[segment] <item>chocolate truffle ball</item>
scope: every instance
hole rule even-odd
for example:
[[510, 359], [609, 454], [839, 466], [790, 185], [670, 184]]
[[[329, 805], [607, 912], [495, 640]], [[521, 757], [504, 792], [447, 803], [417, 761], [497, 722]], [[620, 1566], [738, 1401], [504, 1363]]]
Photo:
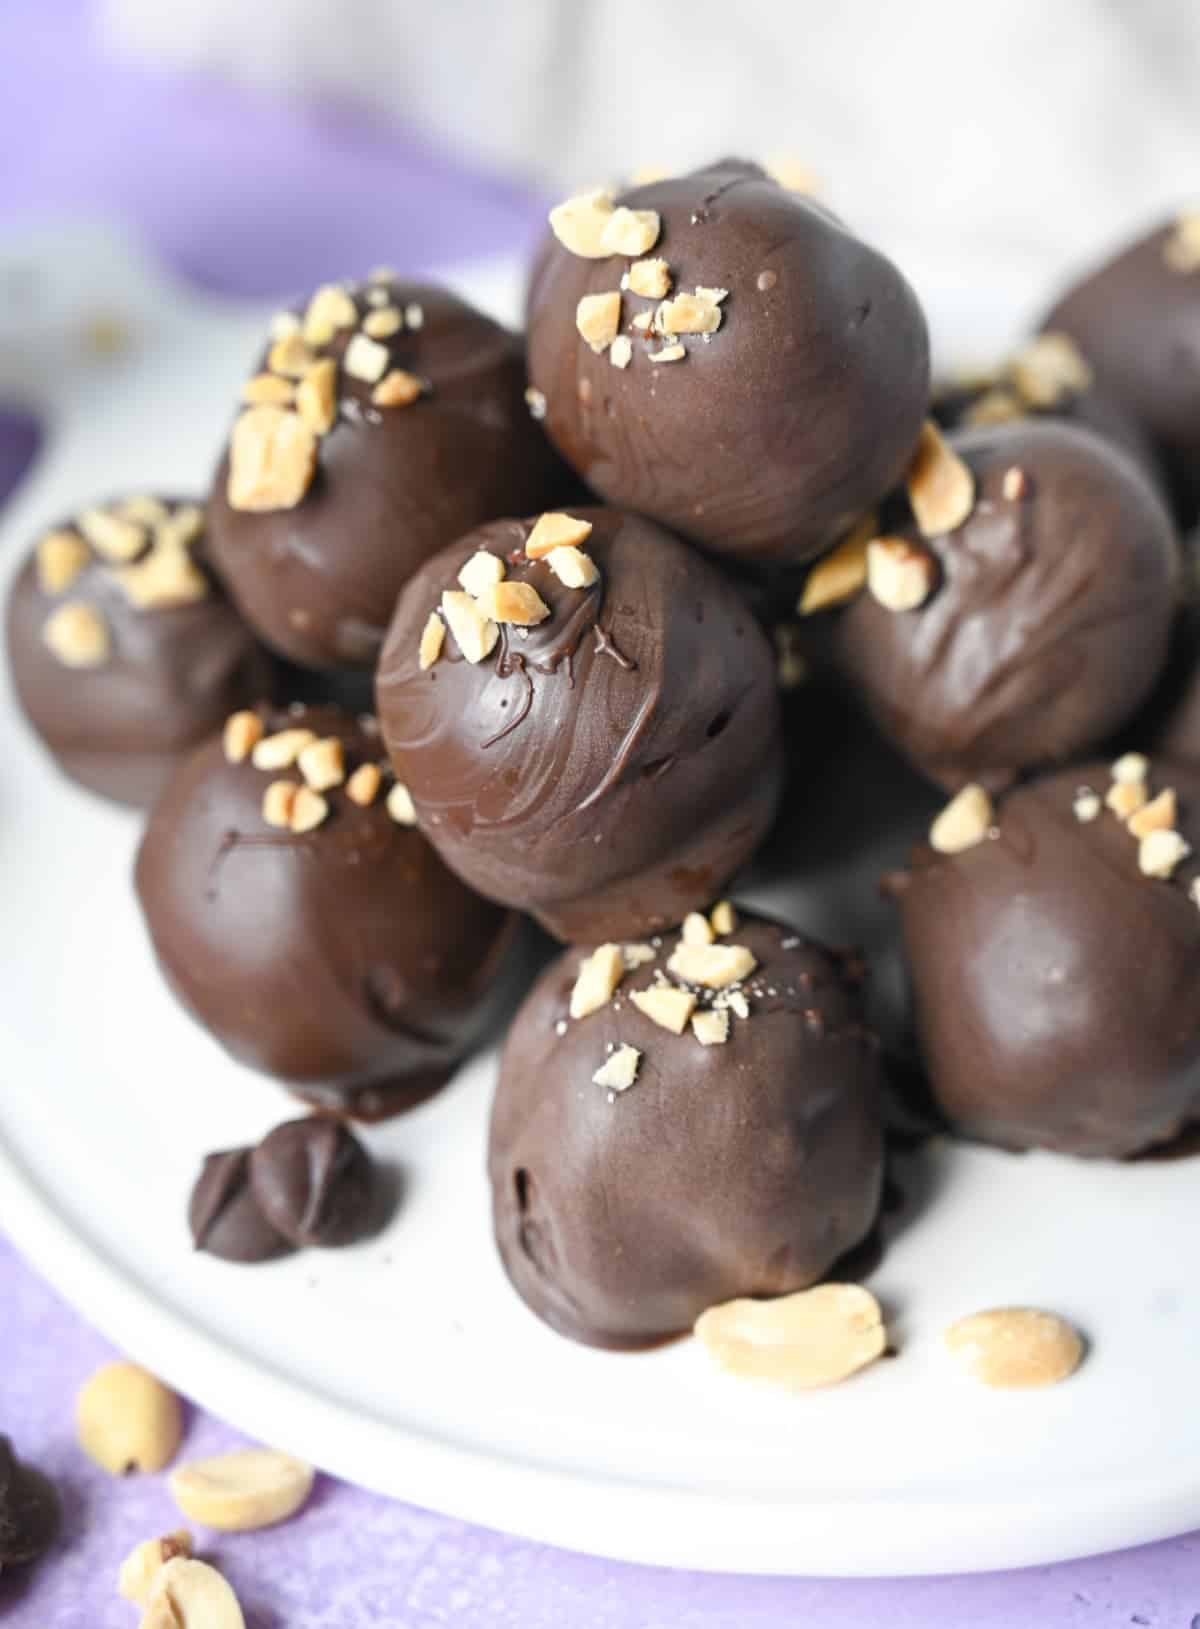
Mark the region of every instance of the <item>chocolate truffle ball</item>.
[[[422, 828], [448, 865], [487, 897], [530, 910], [551, 933], [572, 943], [656, 931], [710, 898], [751, 854], [774, 815], [781, 772], [773, 652], [742, 599], [705, 561], [652, 522], [624, 512], [597, 508], [480, 528], [424, 566], [400, 597], [376, 681], [381, 723], [395, 769], [412, 794]], [[561, 536], [578, 538], [534, 559], [525, 553]], [[459, 588], [463, 570], [478, 595]]]
[[532, 1310], [561, 1333], [590, 1344], [618, 1348], [643, 1346], [688, 1328], [707, 1307], [738, 1296], [772, 1296], [811, 1286], [870, 1231], [879, 1205], [882, 1169], [879, 1047], [860, 1017], [857, 992], [838, 958], [775, 921], [744, 917], [708, 946], [671, 935], [658, 944], [566, 951], [546, 970], [524, 1004], [508, 1036], [492, 1116], [489, 1161], [496, 1240], [509, 1278]]
[[43, 534], [13, 582], [8, 605], [8, 653], [17, 696], [31, 724], [67, 775], [107, 797], [138, 806], [152, 803], [176, 766], [234, 710], [271, 692], [272, 672], [266, 654], [225, 597], [204, 561], [204, 512], [195, 504], [140, 495], [84, 510]]
[[1182, 523], [1191, 524], [1200, 509], [1200, 217], [1192, 213], [1167, 222], [1117, 253], [1070, 288], [1045, 319], [1044, 328], [1071, 335], [1092, 368], [1098, 385], [1148, 432], [1165, 463]]
[[[920, 848], [898, 893], [919, 1033], [932, 1093], [951, 1122], [970, 1137], [1012, 1148], [1047, 1148], [1080, 1155], [1122, 1157], [1167, 1141], [1200, 1112], [1200, 912], [1194, 892], [1200, 846], [1200, 771], [1161, 759], [1077, 765], [1013, 790], [985, 822], [991, 830], [957, 853]], [[1135, 811], [1128, 826], [1112, 805]]]
[[443, 289], [379, 278], [364, 285], [328, 286], [316, 292], [304, 313], [282, 313], [272, 326], [273, 338], [243, 394], [243, 405], [216, 475], [210, 511], [215, 559], [248, 620], [276, 650], [300, 664], [315, 667], [374, 666], [397, 594], [421, 562], [475, 524], [552, 501], [561, 485], [562, 471], [525, 401], [524, 358], [519, 338]]
[[303, 1099], [367, 1119], [401, 1111], [443, 1084], [506, 998], [508, 984], [519, 972], [515, 917], [472, 894], [443, 864], [411, 822], [411, 804], [388, 770], [374, 719], [353, 719], [332, 706], [235, 714], [222, 737], [199, 749], [173, 778], [152, 816], [135, 865], [138, 896], [161, 968], [183, 1004], [236, 1059], [278, 1078]]
[[896, 268], [820, 205], [781, 186], [756, 165], [728, 160], [692, 173], [627, 189], [615, 200], [603, 192], [570, 200], [550, 215], [557, 241], [538, 263], [528, 299], [529, 379], [544, 400], [546, 431], [576, 471], [605, 499], [645, 513], [712, 551], [758, 562], [803, 561], [837, 540], [903, 473], [916, 443], [929, 398], [928, 329], [914, 293]]
[[900, 599], [883, 573], [849, 606], [836, 629], [841, 665], [887, 737], [932, 779], [952, 789], [974, 779], [998, 787], [1026, 768], [1068, 759], [1103, 739], [1130, 718], [1149, 692], [1165, 660], [1179, 567], [1177, 541], [1166, 509], [1128, 458], [1090, 432], [1046, 419], [965, 432], [950, 441], [974, 477], [974, 503], [961, 526], [927, 540], [901, 515], [886, 542], [867, 551], [887, 556], [879, 564], [923, 571], [921, 595]]
[[327, 1117], [311, 1116], [279, 1125], [263, 1139], [250, 1156], [250, 1177], [255, 1202], [266, 1220], [294, 1245], [304, 1247], [340, 1247], [359, 1241], [369, 1230], [373, 1200], [373, 1168], [366, 1148], [345, 1125]]
[[275, 1259], [292, 1251], [293, 1244], [270, 1224], [256, 1202], [250, 1182], [250, 1149], [245, 1147], [207, 1154], [189, 1200], [188, 1219], [194, 1247], [228, 1261], [251, 1264]]
[[51, 1545], [61, 1524], [61, 1503], [56, 1488], [39, 1470], [18, 1460], [7, 1437], [0, 1435], [0, 1568], [29, 1563], [39, 1558]]

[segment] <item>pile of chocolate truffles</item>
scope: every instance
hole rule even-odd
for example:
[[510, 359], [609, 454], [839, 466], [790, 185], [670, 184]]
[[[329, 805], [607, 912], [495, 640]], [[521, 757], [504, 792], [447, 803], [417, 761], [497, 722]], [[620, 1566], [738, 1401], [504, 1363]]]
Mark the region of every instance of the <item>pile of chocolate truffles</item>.
[[[144, 494], [111, 495], [47, 529], [12, 587], [7, 634], [17, 691], [31, 723], [66, 772], [99, 792], [151, 809], [135, 872], [138, 897], [161, 969], [183, 1005], [232, 1056], [274, 1078], [323, 1115], [369, 1121], [407, 1110], [444, 1085], [466, 1054], [508, 1018], [488, 1152], [497, 1245], [513, 1286], [539, 1317], [574, 1339], [617, 1348], [658, 1342], [730, 1298], [782, 1296], [824, 1280], [877, 1226], [892, 1114], [1005, 1148], [1122, 1159], [1173, 1141], [1200, 1113], [1200, 618], [1186, 538], [1200, 516], [1200, 215], [1170, 221], [1084, 279], [986, 376], [931, 382], [927, 320], [902, 272], [822, 204], [751, 163], [732, 161], [567, 199], [553, 209], [529, 279], [525, 336], [513, 334], [444, 290], [383, 273], [331, 286], [276, 316], [234, 410], [208, 503]], [[192, 1201], [197, 1242], [240, 1260], [358, 1236], [367, 1201], [362, 1151], [293, 1126], [263, 1150], [214, 1155]], [[355, 1219], [315, 1225], [337, 1169]], [[745, 908], [746, 888], [788, 899], [786, 922]], [[532, 920], [562, 945], [541, 972]]]

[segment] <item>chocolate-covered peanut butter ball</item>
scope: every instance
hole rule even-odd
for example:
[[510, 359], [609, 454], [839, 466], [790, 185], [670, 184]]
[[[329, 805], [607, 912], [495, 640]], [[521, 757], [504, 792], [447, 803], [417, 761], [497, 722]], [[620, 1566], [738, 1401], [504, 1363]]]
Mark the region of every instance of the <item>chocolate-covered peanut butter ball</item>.
[[554, 935], [574, 943], [657, 931], [711, 897], [751, 854], [773, 818], [782, 766], [773, 652], [742, 599], [707, 562], [649, 520], [620, 511], [586, 508], [480, 528], [423, 566], [399, 600], [376, 682], [381, 725], [394, 768], [411, 792], [422, 829], [448, 865], [489, 898], [528, 909]]
[[182, 1003], [235, 1058], [282, 1081], [305, 1100], [368, 1120], [401, 1111], [442, 1085], [505, 999], [518, 967], [515, 917], [475, 895], [446, 868], [414, 825], [410, 798], [389, 770], [375, 721], [326, 706], [240, 712], [176, 774], [152, 815], [135, 867], [138, 896], [161, 968]]
[[555, 499], [564, 473], [526, 403], [523, 348], [517, 337], [444, 289], [378, 277], [363, 284], [328, 285], [318, 290], [303, 311], [279, 313], [272, 325], [271, 341], [244, 389], [242, 407], [216, 475], [210, 510], [215, 559], [243, 613], [268, 643], [295, 662], [312, 667], [373, 667], [399, 589], [426, 558], [473, 526], [502, 514], [522, 512]]
[[1185, 213], [1159, 226], [1086, 275], [1065, 294], [1045, 319], [1045, 328], [1072, 336], [1093, 372], [1099, 388], [1138, 422], [1151, 438], [1166, 467], [1181, 522], [1189, 526], [1200, 512], [1200, 212]]
[[204, 510], [193, 503], [141, 493], [85, 509], [42, 534], [11, 586], [7, 623], [8, 652], [16, 693], [27, 718], [61, 768], [72, 778], [104, 796], [139, 807], [152, 803], [175, 767], [233, 711], [271, 692], [271, 662], [206, 567]]
[[878, 1042], [862, 1022], [853, 977], [841, 960], [777, 922], [737, 915], [724, 904], [661, 940], [566, 950], [544, 973], [510, 1029], [492, 1116], [489, 1161], [496, 1240], [507, 1274], [531, 1310], [557, 1330], [581, 1342], [634, 1349], [689, 1328], [706, 1308], [738, 1296], [775, 1296], [812, 1285], [869, 1232], [878, 1211], [883, 1163]]
[[1129, 719], [1147, 696], [1165, 660], [1179, 572], [1179, 551], [1170, 516], [1132, 461], [1091, 432], [1050, 420], [1006, 424], [953, 435], [942, 451], [969, 493], [961, 521], [946, 530], [922, 529], [904, 514], [884, 519], [884, 535], [866, 548], [866, 587], [844, 612], [835, 633], [842, 668], [883, 731], [915, 765], [948, 789], [976, 780], [996, 788], [1026, 769], [1068, 759], [1103, 740]]
[[929, 399], [928, 329], [914, 293], [897, 269], [813, 200], [786, 189], [754, 164], [730, 160], [611, 195], [599, 191], [569, 199], [549, 216], [555, 240], [541, 255], [531, 283], [527, 317], [530, 379], [552, 441], [591, 488], [611, 502], [640, 511], [716, 553], [771, 565], [807, 559], [834, 542], [901, 477], [916, 442]]
[[933, 1096], [953, 1125], [970, 1137], [1011, 1148], [1045, 1148], [1085, 1156], [1123, 1157], [1168, 1141], [1200, 1113], [1200, 871], [1200, 770], [1130, 753], [1112, 763], [1089, 761], [1014, 789], [992, 809], [980, 788], [966, 788], [932, 828], [932, 845], [915, 852], [910, 872], [897, 890], [922, 1050]]

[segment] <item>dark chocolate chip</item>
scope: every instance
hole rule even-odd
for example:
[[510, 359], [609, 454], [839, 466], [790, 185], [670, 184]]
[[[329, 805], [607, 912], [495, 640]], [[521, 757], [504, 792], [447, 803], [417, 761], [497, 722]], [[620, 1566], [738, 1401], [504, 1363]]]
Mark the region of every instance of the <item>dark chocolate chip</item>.
[[328, 1117], [312, 1116], [284, 1123], [272, 1131], [250, 1155], [250, 1180], [257, 1206], [275, 1229], [297, 1246], [335, 1247], [355, 1243], [369, 1231], [373, 1196], [373, 1166], [365, 1148], [345, 1125]]
[[208, 1154], [192, 1192], [188, 1214], [194, 1247], [229, 1261], [253, 1263], [275, 1259], [290, 1252], [291, 1246], [261, 1213], [251, 1190], [249, 1172], [250, 1149], [240, 1148]]

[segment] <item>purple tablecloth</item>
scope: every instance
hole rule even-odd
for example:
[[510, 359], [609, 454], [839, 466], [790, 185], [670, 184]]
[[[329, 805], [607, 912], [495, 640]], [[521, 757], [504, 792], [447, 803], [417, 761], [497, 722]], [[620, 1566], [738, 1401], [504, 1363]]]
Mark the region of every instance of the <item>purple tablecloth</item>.
[[[32, 216], [77, 212], [114, 217], [140, 232], [168, 264], [211, 289], [278, 295], [386, 259], [409, 271], [473, 253], [522, 248], [537, 230], [541, 206], [529, 191], [466, 171], [410, 139], [343, 116], [254, 102], [212, 85], [185, 83], [103, 60], [90, 36], [84, 0], [3, 0], [0, 15], [0, 229]], [[1200, 1629], [1200, 1535], [1107, 1558], [1008, 1575], [892, 1582], [770, 1580], [696, 1575], [612, 1564], [513, 1540], [324, 1480], [302, 1517], [280, 1529], [222, 1540], [210, 1550], [240, 1592], [252, 1629], [417, 1629], [451, 1623], [497, 1629], [789, 1629], [932, 1629], [1144, 1625], [1159, 1629]], [[72, 1411], [75, 1389], [110, 1351], [0, 1239], [0, 1426], [63, 1487], [68, 1517], [61, 1543], [41, 1567], [0, 1577], [0, 1618], [36, 1629], [129, 1629], [135, 1615], [114, 1593], [117, 1564], [136, 1541], [174, 1526], [173, 1509], [161, 1477], [114, 1482], [92, 1468], [73, 1444]], [[234, 1440], [228, 1428], [197, 1410], [189, 1419], [186, 1454], [213, 1452]], [[0, 488], [29, 441], [27, 428], [0, 420]]]

